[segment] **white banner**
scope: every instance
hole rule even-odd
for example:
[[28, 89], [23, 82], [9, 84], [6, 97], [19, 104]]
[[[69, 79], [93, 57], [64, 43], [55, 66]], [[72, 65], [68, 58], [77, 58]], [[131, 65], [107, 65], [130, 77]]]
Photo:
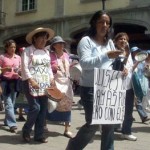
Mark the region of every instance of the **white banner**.
[[122, 73], [119, 71], [111, 70], [107, 70], [96, 68], [94, 70], [94, 100], [93, 107], [92, 124], [121, 124], [124, 118], [125, 108], [125, 103], [126, 91], [127, 90], [123, 89], [123, 82]]

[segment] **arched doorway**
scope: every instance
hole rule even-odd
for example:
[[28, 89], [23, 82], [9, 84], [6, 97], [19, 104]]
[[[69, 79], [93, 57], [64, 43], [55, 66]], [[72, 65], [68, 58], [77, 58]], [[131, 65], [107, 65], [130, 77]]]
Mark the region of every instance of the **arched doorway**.
[[[144, 50], [150, 49], [150, 34], [147, 34], [148, 29], [146, 27], [139, 25], [135, 24], [123, 23], [114, 23], [113, 26], [113, 36], [114, 36], [119, 32], [126, 32], [129, 36], [130, 42], [129, 40], [130, 47], [135, 46], [137, 46]], [[86, 32], [88, 28], [82, 28], [82, 29], [75, 31], [70, 35], [73, 40], [73, 42], [71, 44], [71, 53], [76, 54], [77, 54], [77, 45], [80, 40], [82, 37]]]
[[84, 28], [83, 28], [74, 32], [70, 33], [72, 34], [70, 35], [73, 40], [72, 41], [70, 45], [71, 53], [73, 54], [77, 54], [77, 46], [80, 40], [84, 35], [86, 32], [88, 28], [86, 27]]

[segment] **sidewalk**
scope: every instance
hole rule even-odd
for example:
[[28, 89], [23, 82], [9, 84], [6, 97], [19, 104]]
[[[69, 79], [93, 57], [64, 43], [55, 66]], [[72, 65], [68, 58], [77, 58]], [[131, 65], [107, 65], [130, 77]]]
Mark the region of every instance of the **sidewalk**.
[[[64, 137], [63, 134], [64, 130], [64, 126], [60, 124], [55, 124], [48, 121], [48, 126], [49, 132], [45, 134], [48, 138], [48, 143], [44, 144], [40, 144], [36, 142], [33, 141], [29, 144], [24, 143], [21, 136], [21, 130], [24, 123], [25, 122], [18, 122], [18, 130], [16, 134], [14, 133], [9, 133], [8, 128], [3, 126], [3, 124], [4, 112], [0, 112], [0, 150], [51, 150], [65, 150], [65, 148], [68, 142], [68, 138]], [[149, 145], [150, 139], [150, 126], [149, 122], [146, 124], [142, 124], [137, 112], [135, 110], [133, 115], [136, 120], [133, 124], [133, 133], [136, 137], [137, 135], [138, 140], [134, 142], [133, 141], [121, 140], [120, 138], [120, 134], [116, 133], [115, 134], [115, 150], [148, 150], [150, 149]], [[79, 99], [79, 97], [74, 97], [75, 104], [74, 104], [72, 112], [72, 120], [70, 130], [75, 134], [76, 134], [80, 127], [80, 126], [84, 124], [84, 112], [83, 110], [79, 110], [76, 104]], [[100, 134], [101, 133], [97, 132], [93, 140], [87, 146], [84, 150], [99, 150], [100, 144]], [[16, 117], [18, 117], [17, 114]]]

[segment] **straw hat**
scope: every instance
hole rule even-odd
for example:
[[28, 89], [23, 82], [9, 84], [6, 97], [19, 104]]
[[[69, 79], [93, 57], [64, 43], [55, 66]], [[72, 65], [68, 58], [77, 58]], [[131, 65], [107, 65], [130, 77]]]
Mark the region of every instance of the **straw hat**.
[[54, 31], [52, 29], [48, 28], [38, 27], [40, 28], [37, 28], [27, 34], [26, 39], [26, 41], [30, 44], [32, 44], [32, 39], [35, 34], [41, 32], [47, 32], [49, 35], [48, 39], [47, 40], [47, 41], [51, 39], [54, 35]]
[[51, 43], [50, 47], [52, 50], [52, 46], [57, 43], [62, 43], [66, 44], [66, 43], [62, 38], [61, 36], [56, 36], [50, 41]]

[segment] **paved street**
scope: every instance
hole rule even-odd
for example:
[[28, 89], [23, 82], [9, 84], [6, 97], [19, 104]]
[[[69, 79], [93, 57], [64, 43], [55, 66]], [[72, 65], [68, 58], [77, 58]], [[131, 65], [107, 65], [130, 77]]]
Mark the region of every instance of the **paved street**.
[[[3, 126], [3, 124], [4, 112], [0, 112], [0, 150], [51, 150], [65, 150], [68, 140], [68, 138], [64, 137], [63, 134], [64, 130], [64, 126], [61, 124], [59, 124], [48, 122], [48, 126], [49, 132], [46, 133], [49, 142], [45, 144], [40, 144], [36, 142], [33, 141], [29, 144], [24, 143], [21, 136], [21, 129], [24, 123], [25, 122], [18, 122], [18, 130], [16, 134], [14, 133], [9, 133], [8, 128]], [[136, 137], [137, 135], [138, 140], [134, 142], [120, 139], [120, 134], [115, 133], [115, 150], [150, 150], [149, 144], [150, 142], [150, 126], [149, 122], [146, 124], [142, 124], [140, 119], [136, 111], [135, 110], [133, 116], [134, 116], [136, 120], [133, 124], [133, 133]], [[74, 104], [72, 112], [72, 121], [70, 129], [75, 135], [76, 133], [80, 127], [84, 122], [84, 114], [83, 110], [79, 110], [76, 104], [76, 103], [79, 99], [79, 97], [74, 97], [75, 104]], [[99, 150], [100, 143], [100, 139], [101, 137], [99, 132], [97, 132], [93, 140], [88, 145], [84, 150]], [[18, 117], [17, 114], [16, 117]]]

